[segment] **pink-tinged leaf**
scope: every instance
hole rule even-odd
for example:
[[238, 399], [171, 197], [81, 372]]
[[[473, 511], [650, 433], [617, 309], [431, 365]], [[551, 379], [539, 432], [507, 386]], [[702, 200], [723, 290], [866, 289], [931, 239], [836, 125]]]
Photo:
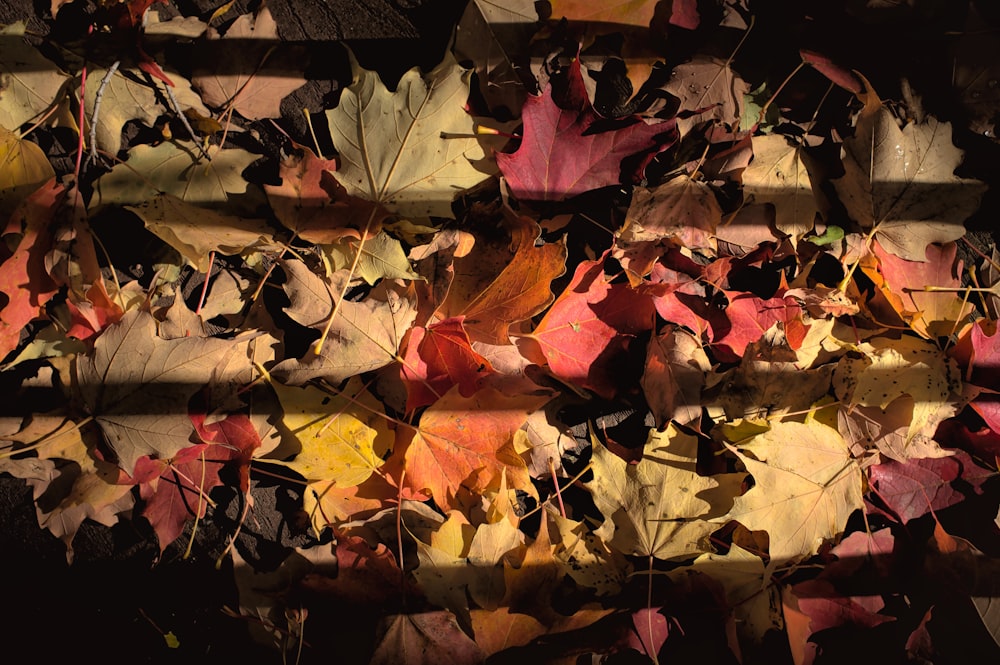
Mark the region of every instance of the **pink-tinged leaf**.
[[896, 515], [905, 523], [933, 510], [937, 511], [963, 501], [967, 496], [954, 487], [952, 483], [960, 479], [977, 493], [981, 493], [981, 486], [987, 479], [995, 474], [976, 465], [965, 451], [958, 451], [952, 457], [913, 459], [904, 464], [891, 460], [871, 467], [869, 471], [869, 482], [873, 492]]
[[718, 358], [725, 362], [735, 362], [741, 358], [748, 344], [758, 341], [766, 331], [776, 323], [781, 322], [787, 327], [798, 319], [801, 323], [801, 310], [794, 298], [775, 297], [765, 300], [746, 293], [726, 291], [726, 295], [729, 300], [729, 304], [725, 311], [728, 322], [728, 328], [723, 324], [718, 327], [713, 327], [712, 348]]
[[797, 598], [799, 610], [809, 618], [809, 627], [812, 634], [828, 629], [843, 626], [855, 626], [869, 628], [894, 620], [894, 617], [877, 613], [885, 606], [881, 596], [847, 597], [841, 596], [830, 581], [823, 579], [812, 579], [791, 586], [791, 592]]
[[361, 537], [345, 534], [337, 534], [336, 554], [338, 570], [336, 579], [317, 574], [309, 574], [300, 582], [303, 587], [326, 596], [332, 596], [338, 601], [357, 608], [381, 607], [391, 599], [398, 597], [404, 577], [392, 553], [383, 543], [379, 543], [373, 548]]
[[602, 260], [581, 262], [571, 282], [546, 314], [530, 337], [538, 343], [552, 373], [561, 379], [591, 389], [603, 397], [612, 397], [616, 390], [616, 377], [621, 375], [619, 363], [631, 340], [636, 334], [651, 329], [654, 323], [654, 309], [651, 297], [635, 290], [627, 284], [610, 284], [605, 277]]
[[856, 75], [836, 64], [829, 57], [810, 50], [802, 49], [800, 55], [804, 61], [810, 65], [833, 83], [853, 94], [861, 93], [865, 88]]
[[453, 317], [426, 327], [415, 327], [410, 330], [402, 362], [402, 376], [407, 388], [407, 411], [411, 412], [417, 408], [431, 404], [445, 394], [452, 386], [458, 385], [461, 396], [470, 397], [481, 385], [483, 379], [493, 372], [490, 362], [474, 350], [463, 325], [463, 317]]
[[669, 635], [669, 625], [666, 617], [658, 610], [662, 608], [656, 607], [654, 608], [643, 608], [633, 613], [632, 618], [632, 629], [627, 636], [627, 646], [639, 651], [655, 661], [659, 652]]
[[140, 495], [145, 503], [143, 515], [154, 528], [162, 551], [179, 537], [188, 519], [204, 516], [209, 502], [208, 496], [212, 489], [222, 484], [219, 474], [222, 467], [234, 461], [240, 464], [240, 485], [244, 492], [249, 491], [249, 464], [252, 453], [260, 444], [260, 439], [246, 414], [231, 414], [222, 420], [206, 425], [204, 413], [192, 413], [191, 418], [197, 433], [206, 442], [183, 449], [170, 459], [151, 459], [147, 455], [137, 459], [131, 480], [140, 487]]
[[446, 663], [450, 665], [477, 665], [485, 660], [483, 652], [470, 637], [463, 632], [452, 613], [444, 611], [388, 616], [378, 631], [377, 645], [369, 665], [438, 665]]
[[1000, 457], [1000, 432], [984, 427], [972, 432], [959, 418], [949, 418], [942, 422], [935, 433], [934, 440], [947, 441], [949, 446], [960, 448], [982, 459], [988, 460]]
[[848, 579], [864, 567], [871, 565], [883, 576], [887, 576], [891, 573], [893, 555], [896, 545], [896, 541], [891, 529], [887, 527], [871, 533], [861, 531], [855, 532], [846, 537], [830, 551], [838, 559], [828, 564], [821, 574], [825, 579]]
[[969, 383], [982, 388], [973, 400], [970, 405], [983, 419], [994, 433], [1000, 434], [1000, 366], [1000, 336], [997, 332], [997, 322], [984, 319], [969, 327], [950, 354], [964, 370], [963, 378]]
[[713, 327], [713, 321], [721, 317], [721, 313], [707, 302], [707, 294], [704, 286], [698, 278], [687, 272], [682, 272], [657, 262], [650, 273], [649, 282], [640, 287], [652, 296], [655, 309], [665, 321], [680, 324], [691, 330], [699, 337]]
[[[587, 96], [578, 58], [569, 66], [566, 93], [555, 100], [551, 84], [541, 95], [530, 97], [525, 101], [522, 113], [524, 127], [521, 145], [513, 154], [497, 154], [497, 163], [515, 196], [523, 200], [560, 201], [584, 192], [621, 182], [623, 177], [628, 183], [640, 174], [653, 155], [676, 141], [676, 127], [673, 119], [650, 125], [637, 116], [614, 122], [614, 129], [604, 129]], [[623, 166], [623, 159], [637, 155], [633, 166]]]
[[7, 299], [0, 312], [0, 360], [17, 347], [22, 329], [33, 320], [43, 315], [45, 304], [57, 293], [57, 286], [46, 271], [45, 256], [51, 245], [50, 223], [56, 210], [65, 198], [66, 190], [52, 179], [26, 198], [13, 213], [6, 228], [8, 232], [19, 232], [24, 233], [12, 255], [0, 265], [0, 291]]
[[120, 305], [112, 300], [107, 292], [103, 279], [99, 279], [90, 286], [87, 292], [87, 299], [78, 301], [72, 297], [67, 300], [67, 304], [71, 317], [71, 325], [65, 334], [69, 337], [74, 337], [85, 342], [92, 342], [95, 337], [107, 327], [120, 320], [124, 313]]
[[689, 30], [696, 30], [700, 24], [700, 15], [698, 11], [698, 0], [672, 0], [669, 22], [672, 25]]

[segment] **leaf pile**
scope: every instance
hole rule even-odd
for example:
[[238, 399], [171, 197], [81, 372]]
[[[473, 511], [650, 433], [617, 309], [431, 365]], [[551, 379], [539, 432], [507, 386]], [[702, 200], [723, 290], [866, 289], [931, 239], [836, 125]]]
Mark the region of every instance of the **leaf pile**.
[[[982, 622], [969, 632], [991, 648], [1000, 646], [994, 591], [985, 580], [998, 554], [995, 490], [1000, 443], [997, 254], [966, 240], [965, 221], [979, 209], [986, 184], [956, 173], [964, 159], [948, 122], [879, 95], [866, 77], [806, 50], [798, 69], [755, 78], [738, 73], [740, 40], [754, 31], [753, 2], [637, 1], [595, 11], [588, 2], [554, 2], [544, 17], [529, 3], [469, 2], [453, 48], [433, 70], [410, 69], [392, 86], [345, 51], [352, 78], [311, 120], [326, 123], [319, 145], [284, 128], [283, 101], [309, 81], [289, 71], [305, 54], [276, 42], [280, 27], [264, 4], [253, 14], [182, 15], [171, 3], [133, 0], [89, 14], [97, 39], [128, 46], [86, 69], [69, 49], [58, 64], [16, 23], [1, 29], [18, 50], [0, 54], [0, 210], [5, 215], [0, 278], [0, 377], [19, 398], [0, 417], [0, 469], [33, 487], [39, 524], [64, 541], [69, 559], [83, 521], [146, 520], [165, 559], [180, 557], [226, 493], [237, 495], [241, 519], [218, 552], [237, 564], [241, 614], [252, 619], [254, 635], [290, 653], [323, 645], [323, 608], [348, 603], [355, 615], [343, 628], [365, 636], [350, 656], [360, 662], [574, 662], [577, 657], [665, 662], [699, 645], [726, 663], [781, 657], [803, 664], [834, 658], [846, 640], [920, 661], [948, 651], [946, 614], [960, 607]], [[282, 518], [297, 524], [305, 545], [254, 571], [242, 534], [261, 519], [254, 493], [280, 477], [294, 498]], [[198, 46], [235, 42], [223, 61], [175, 69], [162, 38]], [[897, 582], [915, 573], [936, 581], [909, 590]], [[680, 36], [690, 49], [683, 58], [660, 42]], [[972, 532], [947, 520], [967, 514]]]

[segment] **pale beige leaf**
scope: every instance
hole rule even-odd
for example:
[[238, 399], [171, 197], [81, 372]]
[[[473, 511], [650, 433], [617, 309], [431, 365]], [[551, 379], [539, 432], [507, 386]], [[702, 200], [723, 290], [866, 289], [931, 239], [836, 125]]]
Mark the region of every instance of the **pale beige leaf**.
[[157, 337], [156, 322], [148, 312], [133, 310], [126, 313], [120, 321], [108, 327], [97, 339], [92, 353], [77, 360], [77, 379], [87, 408], [101, 428], [121, 467], [131, 475], [137, 458], [144, 455], [168, 458], [189, 445], [193, 427], [188, 411], [188, 402], [195, 393], [218, 378], [216, 368], [230, 354], [245, 349], [247, 342], [197, 337], [166, 340]]
[[714, 254], [716, 247], [714, 232], [722, 220], [722, 210], [713, 192], [706, 184], [682, 175], [666, 182], [651, 190], [640, 188], [636, 189], [627, 213], [625, 223], [619, 234], [619, 241], [626, 243], [649, 242], [669, 239], [692, 250], [705, 250]]
[[[379, 279], [421, 280], [425, 279], [414, 271], [402, 248], [400, 241], [381, 230], [374, 238], [367, 239], [362, 246], [361, 255], [354, 274], [373, 286]], [[347, 239], [341, 243], [324, 246], [324, 250], [329, 258], [334, 269], [338, 270], [349, 268], [356, 257], [358, 242], [354, 239]]]
[[142, 219], [147, 229], [175, 249], [199, 272], [207, 272], [210, 267], [209, 252], [214, 252], [226, 256], [239, 254], [249, 248], [274, 244], [271, 234], [272, 230], [264, 220], [237, 217], [198, 207], [171, 194], [159, 194], [151, 199], [137, 205], [126, 207]]
[[741, 119], [744, 97], [750, 88], [731, 68], [726, 61], [712, 56], [698, 54], [689, 61], [676, 67], [670, 80], [664, 89], [681, 100], [681, 109], [699, 113], [691, 117], [679, 119], [677, 125], [682, 135], [687, 134], [696, 124], [714, 119], [736, 128]]
[[595, 479], [589, 484], [595, 503], [607, 520], [598, 533], [613, 547], [625, 554], [667, 559], [700, 553], [708, 550], [707, 536], [719, 526], [709, 521], [724, 514], [737, 494], [741, 478], [739, 473], [707, 477], [696, 473], [697, 439], [669, 426], [665, 432], [651, 431], [644, 458], [637, 464], [628, 464], [601, 445], [594, 445], [592, 462]]
[[462, 69], [450, 54], [424, 78], [417, 67], [404, 74], [395, 93], [390, 93], [376, 73], [355, 66], [355, 82], [343, 92], [338, 107], [326, 112], [333, 141], [340, 154], [341, 167], [333, 174], [351, 195], [380, 203], [402, 216], [420, 217], [429, 216], [452, 217], [451, 203], [458, 194], [488, 178], [495, 169], [495, 164], [482, 163], [486, 155], [475, 135], [475, 121], [464, 109], [469, 91], [469, 71]]
[[762, 136], [755, 136], [752, 140], [754, 159], [743, 172], [744, 194], [753, 197], [754, 202], [773, 204], [775, 213], [775, 223], [778, 231], [797, 239], [813, 229], [815, 216], [818, 210], [812, 190], [810, 177], [802, 158], [802, 147], [791, 142], [783, 135], [774, 134]]
[[[277, 25], [265, 4], [255, 17], [245, 13], [237, 18], [222, 37], [213, 29], [209, 29], [209, 40], [231, 40], [240, 46], [219, 49], [221, 62], [207, 63], [209, 68], [196, 70], [193, 80], [206, 104], [218, 108], [233, 106], [240, 115], [251, 120], [279, 117], [281, 100], [306, 83], [304, 76], [295, 73], [305, 68], [308, 63], [305, 50], [299, 47], [287, 48], [280, 46], [275, 50], [274, 43], [279, 40]], [[253, 40], [260, 40], [260, 47], [253, 45]]]
[[242, 174], [243, 170], [261, 156], [236, 148], [221, 150], [210, 148], [211, 162], [204, 161], [194, 144], [186, 141], [167, 141], [154, 146], [140, 145], [130, 150], [128, 160], [113, 167], [111, 171], [97, 180], [95, 187], [95, 205], [134, 205], [143, 203], [161, 193], [170, 194], [190, 204], [212, 208], [232, 214], [248, 213], [255, 209], [255, 204], [248, 192], [249, 184]]
[[566, 518], [551, 510], [548, 511], [555, 547], [555, 558], [561, 563], [564, 574], [568, 575], [579, 585], [593, 589], [598, 596], [613, 596], [621, 592], [622, 587], [631, 571], [629, 563], [621, 553], [613, 550], [584, 523]]
[[726, 444], [742, 461], [754, 480], [754, 486], [742, 496], [737, 497], [731, 510], [719, 522], [735, 520], [752, 530], [767, 531], [769, 538], [769, 551], [772, 566], [801, 559], [815, 554], [824, 541], [842, 533], [852, 512], [863, 507], [861, 468], [851, 456], [848, 444], [833, 428], [811, 421], [806, 424], [782, 420], [738, 448]]
[[[336, 384], [351, 376], [383, 367], [396, 359], [402, 337], [412, 324], [416, 315], [415, 303], [411, 293], [399, 291], [384, 281], [360, 302], [344, 301], [319, 356], [310, 350], [304, 359], [285, 359], [272, 369], [272, 373], [291, 385], [299, 385], [313, 378], [321, 377]], [[301, 261], [290, 260], [282, 264], [287, 276], [284, 288], [292, 303], [285, 311], [300, 324], [322, 331], [332, 311], [334, 286], [308, 269]], [[347, 270], [335, 274], [341, 286]]]
[[832, 378], [832, 383], [836, 396], [849, 408], [857, 406], [884, 408], [900, 397], [909, 396], [913, 401], [913, 414], [906, 433], [907, 443], [918, 434], [932, 436], [939, 422], [957, 413], [957, 401], [952, 397], [961, 393], [962, 383], [956, 363], [930, 342], [910, 336], [904, 336], [896, 341], [878, 337], [856, 346], [863, 356], [847, 355], [839, 360]]
[[898, 256], [911, 261], [926, 261], [925, 250], [928, 244], [957, 240], [965, 234], [964, 221], [977, 210], [986, 185], [979, 181], [957, 177], [954, 172], [962, 160], [963, 152], [952, 144], [951, 124], [929, 117], [922, 123], [908, 123], [902, 129], [891, 111], [880, 103], [869, 101], [857, 120], [854, 136], [844, 141], [844, 176], [832, 182], [851, 217], [867, 229], [877, 226], [877, 235], [882, 246]]
[[[98, 148], [115, 156], [121, 148], [121, 134], [123, 126], [130, 120], [138, 120], [150, 127], [161, 115], [177, 113], [173, 108], [164, 106], [165, 94], [155, 89], [154, 85], [165, 85], [149, 77], [137, 68], [118, 69], [108, 78], [108, 68], [89, 68], [85, 88], [85, 111], [87, 118], [93, 120], [98, 91], [101, 91], [99, 111], [97, 117], [96, 136]], [[173, 93], [182, 112], [191, 108], [204, 116], [211, 114], [193, 90], [190, 82], [168, 68], [165, 72], [174, 84]]]
[[26, 26], [23, 20], [0, 28], [0, 37], [5, 47], [0, 53], [0, 126], [16, 131], [21, 125], [36, 118], [51, 106], [70, 77], [64, 73], [51, 61], [46, 58], [24, 38]]

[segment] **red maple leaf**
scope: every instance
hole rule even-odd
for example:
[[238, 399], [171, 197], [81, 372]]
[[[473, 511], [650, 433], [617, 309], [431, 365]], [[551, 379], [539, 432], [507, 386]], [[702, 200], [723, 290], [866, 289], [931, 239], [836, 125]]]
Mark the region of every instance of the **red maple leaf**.
[[249, 464], [252, 453], [260, 444], [260, 439], [246, 414], [231, 414], [221, 421], [205, 424], [205, 413], [192, 413], [191, 418], [198, 436], [205, 442], [183, 449], [171, 459], [152, 459], [146, 455], [137, 460], [131, 482], [140, 486], [140, 495], [145, 503], [143, 515], [154, 528], [162, 551], [181, 535], [187, 519], [204, 516], [209, 503], [208, 496], [212, 489], [222, 484], [219, 474], [222, 467], [234, 461], [240, 465], [240, 486], [244, 493], [249, 492]]
[[529, 337], [538, 343], [552, 373], [563, 380], [584, 386], [605, 397], [613, 397], [621, 373], [616, 366], [633, 336], [654, 327], [655, 311], [651, 296], [633, 289], [628, 283], [611, 284], [606, 280], [603, 258], [596, 261], [585, 261], [578, 265], [572, 280]]
[[474, 350], [463, 325], [463, 317], [453, 317], [425, 327], [415, 327], [410, 330], [402, 360], [402, 377], [407, 386], [407, 412], [431, 404], [445, 394], [452, 386], [457, 385], [462, 396], [469, 397], [481, 386], [482, 379], [493, 371], [490, 362]]
[[[597, 114], [589, 102], [578, 59], [568, 68], [565, 88], [557, 101], [550, 83], [541, 95], [527, 98], [522, 111], [524, 130], [520, 146], [513, 154], [497, 154], [497, 163], [515, 196], [523, 200], [559, 201], [587, 191], [621, 182], [622, 177], [630, 181], [642, 171], [656, 153], [676, 142], [677, 131], [674, 119], [650, 125], [636, 115], [611, 124]], [[639, 156], [633, 165], [625, 166], [622, 161], [633, 156]]]
[[801, 309], [794, 298], [778, 296], [765, 300], [748, 293], [724, 291], [730, 303], [725, 310], [728, 327], [713, 328], [712, 348], [718, 359], [724, 362], [734, 362], [739, 360], [749, 344], [759, 340], [770, 327], [779, 322], [784, 324], [786, 337], [791, 348], [797, 348], [801, 343], [807, 328], [801, 323]]
[[31, 321], [43, 315], [45, 305], [59, 289], [46, 270], [45, 256], [51, 245], [50, 225], [54, 212], [64, 199], [66, 190], [52, 179], [27, 197], [13, 213], [6, 232], [24, 233], [12, 255], [0, 265], [0, 291], [7, 299], [0, 312], [0, 359], [17, 347], [22, 329]]
[[967, 496], [952, 484], [959, 479], [977, 493], [982, 493], [980, 487], [993, 473], [976, 465], [965, 451], [957, 451], [952, 457], [911, 459], [904, 464], [893, 460], [888, 460], [880, 464], [872, 466], [869, 472], [870, 486], [877, 497], [904, 523], [921, 516], [933, 510], [937, 511], [963, 501]]

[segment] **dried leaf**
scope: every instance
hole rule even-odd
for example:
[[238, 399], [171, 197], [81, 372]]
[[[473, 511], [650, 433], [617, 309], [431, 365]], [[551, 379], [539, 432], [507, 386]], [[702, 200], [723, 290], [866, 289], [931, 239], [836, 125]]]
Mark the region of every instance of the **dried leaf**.
[[53, 177], [55, 173], [45, 154], [36, 143], [24, 140], [15, 133], [0, 126], [0, 224], [6, 224], [11, 214], [24, 199]]
[[70, 77], [61, 71], [25, 39], [26, 24], [23, 20], [0, 28], [0, 38], [6, 46], [0, 56], [0, 126], [15, 131], [23, 124], [34, 119], [54, 104], [58, 95]]
[[754, 160], [743, 173], [744, 194], [753, 197], [754, 202], [774, 205], [775, 223], [779, 232], [790, 236], [795, 240], [813, 230], [815, 218], [818, 211], [812, 189], [810, 176], [803, 160], [803, 147], [778, 134], [753, 137]]

